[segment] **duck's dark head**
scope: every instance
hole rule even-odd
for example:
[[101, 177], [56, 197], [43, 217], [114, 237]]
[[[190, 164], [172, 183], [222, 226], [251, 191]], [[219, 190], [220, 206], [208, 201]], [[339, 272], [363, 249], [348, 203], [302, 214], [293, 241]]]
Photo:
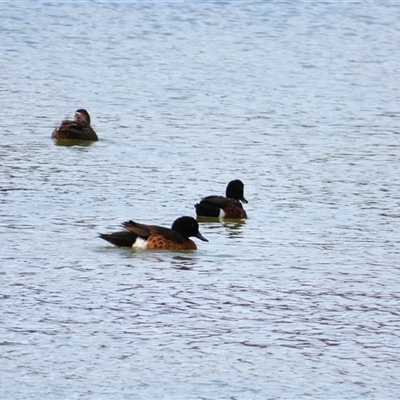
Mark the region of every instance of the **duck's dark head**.
[[78, 109], [75, 113], [74, 120], [77, 122], [82, 122], [88, 124], [89, 126], [91, 122], [89, 113], [84, 109]]
[[232, 180], [228, 185], [226, 189], [226, 197], [242, 201], [244, 203], [248, 203], [244, 196], [244, 185], [242, 181], [240, 180]]
[[188, 216], [184, 216], [175, 220], [171, 228], [172, 230], [176, 231], [186, 238], [192, 237], [196, 237], [203, 241], [209, 242], [208, 241], [208, 240], [200, 234], [198, 222], [193, 218]]

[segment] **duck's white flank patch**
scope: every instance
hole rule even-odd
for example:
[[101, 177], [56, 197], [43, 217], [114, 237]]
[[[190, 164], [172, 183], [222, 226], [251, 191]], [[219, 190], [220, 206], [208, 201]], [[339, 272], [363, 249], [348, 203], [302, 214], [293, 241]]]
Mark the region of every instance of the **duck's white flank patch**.
[[219, 218], [224, 218], [226, 213], [225, 212], [223, 209], [220, 209]]
[[147, 247], [146, 242], [147, 241], [140, 237], [137, 237], [137, 238], [132, 246], [133, 248], [146, 249]]

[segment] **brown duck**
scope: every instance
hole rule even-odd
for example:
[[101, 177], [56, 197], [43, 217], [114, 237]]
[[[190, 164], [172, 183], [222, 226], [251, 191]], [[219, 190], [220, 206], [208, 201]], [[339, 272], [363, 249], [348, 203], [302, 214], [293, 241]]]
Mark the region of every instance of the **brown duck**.
[[184, 216], [175, 220], [171, 228], [153, 225], [146, 225], [131, 220], [122, 224], [126, 229], [126, 231], [120, 231], [109, 234], [99, 234], [100, 237], [116, 246], [149, 249], [180, 250], [196, 250], [198, 245], [188, 237], [196, 237], [201, 240], [208, 242], [206, 238], [200, 234], [198, 222], [193, 217]]
[[75, 113], [73, 121], [68, 120], [64, 120], [59, 127], [55, 128], [53, 132], [51, 137], [54, 139], [66, 139], [77, 140], [98, 141], [98, 137], [96, 133], [90, 125], [90, 116], [88, 112], [84, 109], [78, 109]]
[[238, 219], [247, 218], [247, 214], [241, 202], [248, 203], [248, 202], [244, 197], [244, 185], [242, 181], [238, 180], [229, 181], [226, 191], [226, 197], [223, 196], [213, 195], [202, 198], [200, 202], [195, 205], [197, 216], [210, 217], [216, 217], [232, 219]]

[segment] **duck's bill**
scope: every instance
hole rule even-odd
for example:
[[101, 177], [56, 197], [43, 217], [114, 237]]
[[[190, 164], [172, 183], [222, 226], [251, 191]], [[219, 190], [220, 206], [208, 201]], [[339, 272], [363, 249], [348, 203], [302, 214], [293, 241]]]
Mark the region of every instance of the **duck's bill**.
[[196, 237], [203, 241], [208, 242], [209, 242], [208, 239], [207, 239], [199, 233], [196, 233], [198, 234], [194, 237]]

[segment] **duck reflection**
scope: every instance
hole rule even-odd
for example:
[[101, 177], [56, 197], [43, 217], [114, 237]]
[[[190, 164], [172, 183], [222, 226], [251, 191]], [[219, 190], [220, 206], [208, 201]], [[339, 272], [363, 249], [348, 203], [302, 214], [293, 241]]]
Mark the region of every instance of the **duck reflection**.
[[241, 237], [242, 237], [243, 229], [242, 230], [243, 226], [247, 223], [246, 222], [245, 220], [236, 221], [238, 220], [233, 221], [225, 220], [223, 224], [222, 224], [226, 229], [228, 233], [228, 237], [234, 238]]
[[[150, 253], [141, 249], [129, 248], [131, 249], [123, 248], [119, 248], [122, 256], [130, 261], [134, 258], [137, 259], [138, 255], [141, 260], [152, 264], [154, 269], [158, 269], [159, 268], [164, 269], [166, 265], [169, 267], [172, 265], [172, 267], [181, 270], [191, 270], [198, 265], [198, 261], [196, 257], [191, 257], [192, 252], [182, 250], [178, 254], [163, 250], [157, 250]], [[129, 267], [136, 268], [136, 264], [134, 265], [129, 264]]]
[[71, 147], [76, 146], [88, 147], [92, 145], [96, 142], [84, 140], [59, 139], [55, 139], [53, 143], [57, 146]]
[[182, 255], [175, 255], [171, 261], [173, 266], [177, 269], [184, 270], [190, 270], [194, 268], [197, 264], [197, 262], [196, 258], [194, 258]]
[[242, 219], [241, 220], [235, 219], [228, 219], [224, 218], [218, 219], [207, 217], [197, 217], [198, 222], [206, 226], [210, 230], [220, 230], [221, 226], [225, 228], [227, 232], [229, 238], [233, 238], [242, 237], [243, 227], [246, 223], [246, 220]]

